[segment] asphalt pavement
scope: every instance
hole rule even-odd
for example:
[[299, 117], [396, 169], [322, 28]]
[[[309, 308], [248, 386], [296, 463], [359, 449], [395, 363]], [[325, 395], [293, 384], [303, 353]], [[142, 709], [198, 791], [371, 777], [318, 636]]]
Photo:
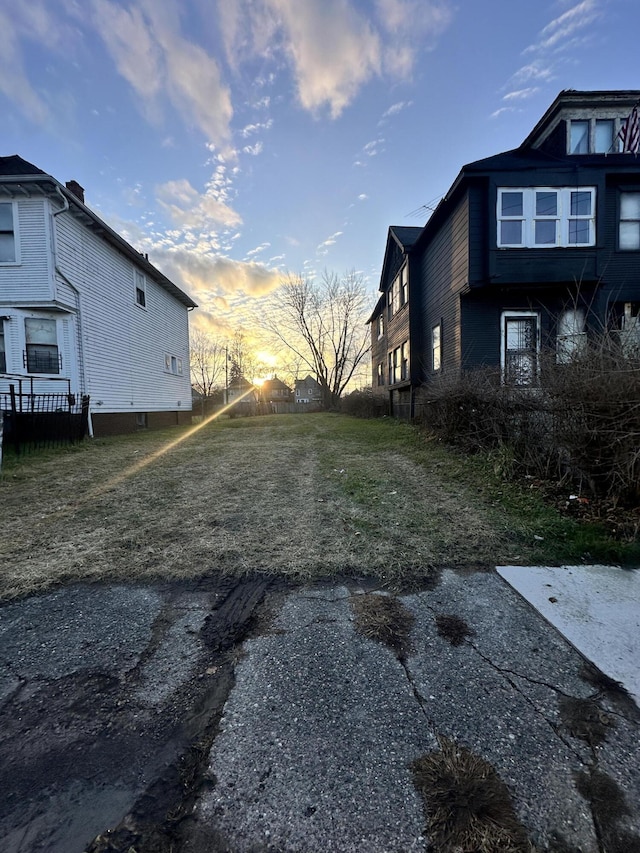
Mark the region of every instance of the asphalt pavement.
[[[516, 819], [537, 851], [598, 853], [640, 849], [640, 713], [633, 697], [639, 667], [615, 668], [613, 646], [638, 627], [638, 574], [604, 569], [608, 591], [617, 577], [626, 623], [613, 625], [594, 645], [610, 647], [596, 669], [587, 662], [595, 656], [576, 636], [565, 637], [552, 621], [557, 614], [567, 614], [571, 583], [578, 590], [599, 573], [582, 567], [564, 570], [563, 586], [552, 587], [544, 569], [512, 570], [537, 574], [527, 585], [499, 573], [442, 572], [428, 589], [396, 596], [362, 581], [290, 587], [262, 578], [137, 586], [76, 585], [0, 606], [0, 849], [7, 853], [129, 851], [241, 852], [424, 851], [437, 838], [432, 805], [416, 785], [416, 761], [441, 754], [447, 743], [489, 766], [506, 787]], [[357, 614], [379, 605], [381, 596], [396, 601], [406, 636], [401, 644], [372, 638]], [[534, 598], [536, 588], [546, 594], [551, 614]], [[603, 621], [603, 606], [591, 619]]]

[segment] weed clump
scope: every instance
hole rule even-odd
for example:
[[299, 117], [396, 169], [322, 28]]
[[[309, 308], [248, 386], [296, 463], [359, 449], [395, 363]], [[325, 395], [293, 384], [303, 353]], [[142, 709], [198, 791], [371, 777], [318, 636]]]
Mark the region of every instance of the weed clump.
[[423, 799], [431, 848], [439, 853], [533, 853], [525, 830], [516, 817], [508, 790], [492, 765], [469, 750], [444, 737], [439, 737], [440, 751], [422, 756], [411, 765], [414, 784]]
[[411, 652], [411, 630], [416, 617], [396, 598], [391, 596], [373, 593], [352, 596], [351, 603], [355, 618], [355, 628], [362, 636], [385, 644], [395, 652], [400, 659], [405, 659]]
[[608, 729], [613, 728], [613, 719], [602, 710], [594, 700], [568, 697], [561, 700], [560, 705], [560, 712], [561, 718], [572, 736], [585, 741], [591, 746], [598, 746], [606, 740]]
[[468, 625], [464, 619], [453, 614], [438, 614], [435, 618], [438, 634], [449, 641], [452, 646], [459, 646], [463, 644], [467, 637], [475, 635], [475, 632]]

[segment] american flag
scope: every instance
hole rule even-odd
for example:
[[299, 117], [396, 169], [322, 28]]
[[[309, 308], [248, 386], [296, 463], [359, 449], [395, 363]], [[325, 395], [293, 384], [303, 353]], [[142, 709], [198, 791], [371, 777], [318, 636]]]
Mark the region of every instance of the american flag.
[[637, 154], [640, 146], [640, 115], [636, 104], [623, 124], [618, 135], [622, 142], [622, 149], [623, 153], [632, 153]]

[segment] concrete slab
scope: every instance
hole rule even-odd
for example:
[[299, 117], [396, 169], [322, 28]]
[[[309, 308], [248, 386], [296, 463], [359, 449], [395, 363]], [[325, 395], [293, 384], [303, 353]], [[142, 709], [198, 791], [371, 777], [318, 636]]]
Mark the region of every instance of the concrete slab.
[[621, 683], [640, 705], [640, 570], [631, 570], [613, 566], [587, 565], [579, 566], [543, 567], [497, 566], [498, 573], [534, 607], [582, 654], [608, 676]]

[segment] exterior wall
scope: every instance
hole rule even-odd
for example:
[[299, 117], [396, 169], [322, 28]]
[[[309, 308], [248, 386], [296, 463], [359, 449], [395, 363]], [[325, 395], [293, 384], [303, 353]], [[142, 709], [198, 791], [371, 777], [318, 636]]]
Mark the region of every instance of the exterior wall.
[[[186, 308], [150, 279], [146, 278], [146, 307], [138, 306], [135, 298], [134, 265], [67, 212], [56, 216], [56, 242], [58, 250], [57, 281], [60, 291], [77, 292], [81, 314], [80, 337], [84, 359], [83, 384], [91, 398], [92, 411], [119, 412], [191, 410], [188, 339], [188, 318]], [[182, 360], [182, 375], [174, 375], [165, 369], [165, 354]]]
[[[52, 253], [49, 210], [49, 204], [45, 197], [35, 197], [14, 201], [14, 224], [17, 218], [17, 244], [19, 248], [19, 262], [0, 264], [0, 305], [14, 306], [27, 305], [31, 308], [35, 305], [50, 303], [53, 298]], [[3, 197], [1, 201], [9, 201], [12, 199]]]
[[[187, 426], [191, 424], [192, 419], [191, 412], [184, 411], [139, 413], [135, 412], [117, 413], [94, 413], [92, 417], [93, 433], [95, 437], [101, 437], [136, 432], [142, 429], [161, 429], [178, 425]], [[140, 415], [146, 415], [146, 426], [141, 425], [138, 421]]]
[[[18, 263], [0, 264], [0, 312], [5, 338], [7, 370], [16, 379], [0, 379], [0, 393], [8, 392], [9, 384], [21, 384], [24, 392], [90, 394], [94, 423], [103, 434], [137, 429], [136, 413], [147, 413], [148, 426], [161, 426], [190, 420], [191, 402], [187, 308], [151, 279], [145, 276], [146, 307], [136, 304], [133, 263], [73, 215], [37, 195], [14, 202], [14, 220], [20, 253]], [[28, 374], [25, 359], [25, 319], [55, 320], [60, 363], [59, 375]], [[124, 417], [106, 417], [117, 413]]]
[[431, 345], [431, 333], [434, 326], [441, 322], [442, 373], [447, 373], [460, 368], [461, 361], [460, 304], [460, 294], [467, 289], [469, 280], [469, 195], [465, 194], [452, 214], [429, 243], [425, 246], [420, 255], [420, 280], [422, 288], [422, 297], [420, 305], [420, 322], [424, 330], [424, 345], [421, 352], [422, 380], [428, 381], [438, 375], [432, 370]]

